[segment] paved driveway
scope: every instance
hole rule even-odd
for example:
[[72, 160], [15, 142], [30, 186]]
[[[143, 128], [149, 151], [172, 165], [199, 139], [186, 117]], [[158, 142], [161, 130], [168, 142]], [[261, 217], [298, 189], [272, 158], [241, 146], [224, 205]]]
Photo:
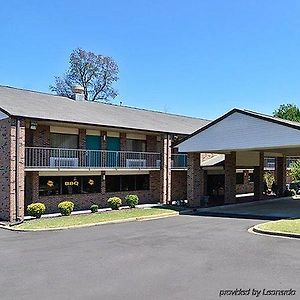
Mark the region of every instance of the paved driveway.
[[[231, 219], [211, 217], [187, 216], [180, 216], [159, 220], [128, 223], [52, 232], [20, 233], [0, 230], [0, 275], [0, 299], [150, 299], [198, 299], [202, 300], [219, 299], [219, 290], [240, 288], [273, 289], [297, 289], [296, 297], [286, 297], [290, 299], [299, 299], [300, 291], [300, 240], [295, 240], [249, 234], [246, 229], [260, 221], [255, 220]], [[244, 299], [248, 297], [222, 297], [226, 299]]]
[[255, 201], [246, 203], [229, 205], [219, 206], [212, 207], [199, 209], [199, 213], [203, 215], [227, 216], [240, 217], [254, 218], [263, 219], [274, 219], [274, 220], [286, 218], [300, 218], [300, 199], [295, 200], [291, 198], [280, 198], [276, 199], [261, 201]]

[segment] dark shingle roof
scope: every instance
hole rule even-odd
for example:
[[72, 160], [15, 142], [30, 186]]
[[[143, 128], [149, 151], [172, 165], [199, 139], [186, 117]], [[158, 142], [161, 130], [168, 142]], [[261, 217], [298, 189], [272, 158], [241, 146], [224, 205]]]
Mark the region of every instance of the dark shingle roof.
[[90, 125], [94, 125], [151, 131], [160, 132], [182, 134], [190, 134], [196, 130], [208, 124], [211, 121], [202, 119], [148, 110], [116, 105], [83, 101], [77, 101], [64, 97], [39, 92], [20, 89], [4, 86], [0, 86], [0, 110], [11, 116], [25, 117], [46, 120], [76, 123]]

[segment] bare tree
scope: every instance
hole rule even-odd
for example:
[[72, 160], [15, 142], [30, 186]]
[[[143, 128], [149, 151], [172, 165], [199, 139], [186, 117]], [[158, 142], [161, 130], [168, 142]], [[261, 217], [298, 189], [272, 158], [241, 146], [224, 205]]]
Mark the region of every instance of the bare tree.
[[55, 77], [55, 81], [53, 85], [50, 86], [50, 90], [61, 96], [65, 96], [70, 98], [74, 98], [74, 94], [71, 88], [75, 85], [81, 85], [84, 89], [85, 100], [94, 101], [109, 101], [115, 98], [118, 94], [117, 90], [112, 86], [114, 82], [118, 80], [119, 68], [115, 61], [110, 57], [96, 54], [92, 52], [88, 52], [79, 48], [74, 50], [73, 50], [70, 56], [69, 67], [65, 75], [59, 77]]

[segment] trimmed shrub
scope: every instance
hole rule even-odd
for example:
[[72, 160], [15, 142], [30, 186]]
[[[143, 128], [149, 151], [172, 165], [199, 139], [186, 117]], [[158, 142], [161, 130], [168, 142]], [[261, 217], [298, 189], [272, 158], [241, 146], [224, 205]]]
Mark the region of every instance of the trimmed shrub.
[[288, 190], [289, 189], [285, 190], [284, 195], [284, 196], [288, 197], [297, 195], [296, 194], [296, 191], [294, 189]]
[[139, 200], [139, 199], [137, 195], [131, 194], [129, 196], [128, 194], [125, 198], [127, 204], [130, 208], [134, 208], [137, 204], [138, 206]]
[[107, 203], [111, 209], [116, 210], [120, 209], [119, 208], [122, 204], [122, 200], [118, 197], [112, 197], [108, 199], [107, 202]]
[[92, 213], [94, 213], [98, 212], [98, 210], [99, 206], [96, 204], [92, 204], [94, 205], [91, 205], [90, 209]]
[[73, 210], [74, 208], [74, 203], [70, 201], [63, 201], [58, 204], [58, 208], [60, 212], [63, 216], [69, 216]]
[[46, 208], [45, 204], [41, 203], [33, 203], [27, 206], [27, 211], [29, 215], [34, 217], [38, 218], [42, 217], [40, 216], [45, 213]]

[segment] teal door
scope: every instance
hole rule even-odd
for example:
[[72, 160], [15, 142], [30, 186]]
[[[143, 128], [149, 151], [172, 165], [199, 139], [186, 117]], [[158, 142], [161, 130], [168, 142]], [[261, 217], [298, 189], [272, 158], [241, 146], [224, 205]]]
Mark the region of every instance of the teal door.
[[101, 154], [99, 150], [101, 149], [101, 137], [99, 136], [86, 135], [86, 149], [90, 151], [87, 152], [87, 162], [88, 166], [93, 167], [100, 167], [101, 158]]
[[107, 149], [108, 151], [107, 156], [107, 161], [108, 167], [112, 167], [114, 168], [119, 166], [119, 152], [117, 151], [120, 151], [120, 139], [117, 137], [107, 137]]

